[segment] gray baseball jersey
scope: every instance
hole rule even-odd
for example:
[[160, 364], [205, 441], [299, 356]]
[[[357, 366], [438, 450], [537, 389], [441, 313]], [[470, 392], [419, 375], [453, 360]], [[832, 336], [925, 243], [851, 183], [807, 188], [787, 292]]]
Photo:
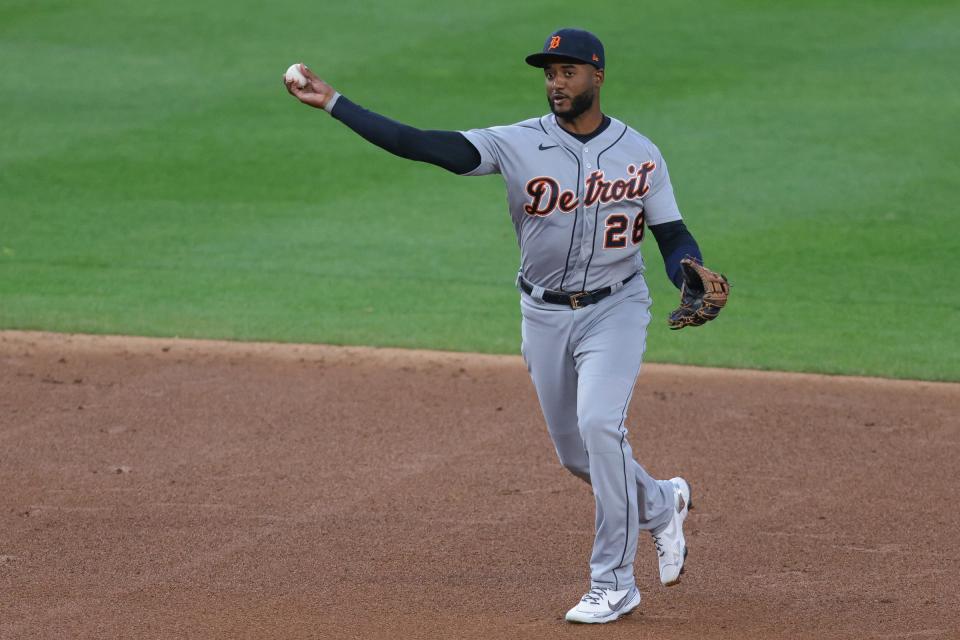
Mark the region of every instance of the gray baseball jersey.
[[558, 291], [594, 290], [615, 283], [644, 268], [640, 248], [644, 227], [681, 219], [665, 163], [657, 147], [648, 139], [616, 119], [599, 135], [585, 144], [561, 129], [552, 114], [511, 125], [462, 132], [481, 154], [481, 164], [468, 175], [502, 174], [507, 188], [509, 208], [521, 251], [521, 273], [530, 283]]
[[[592, 585], [624, 590], [635, 585], [633, 566], [639, 530], [657, 530], [670, 521], [677, 496], [672, 482], [653, 479], [633, 457], [625, 424], [627, 409], [643, 358], [651, 300], [642, 273], [621, 287], [620, 282], [644, 269], [640, 248], [644, 227], [681, 219], [663, 157], [651, 141], [615, 118], [600, 135], [584, 143], [562, 130], [551, 114], [512, 125], [462, 132], [481, 154], [481, 164], [468, 175], [502, 174], [521, 253], [521, 275], [534, 287], [531, 295], [521, 294], [522, 348], [559, 460], [570, 472], [591, 484], [596, 502], [596, 531], [590, 563]], [[543, 288], [566, 292], [588, 291], [611, 286], [614, 292], [595, 304], [578, 309], [543, 301]]]

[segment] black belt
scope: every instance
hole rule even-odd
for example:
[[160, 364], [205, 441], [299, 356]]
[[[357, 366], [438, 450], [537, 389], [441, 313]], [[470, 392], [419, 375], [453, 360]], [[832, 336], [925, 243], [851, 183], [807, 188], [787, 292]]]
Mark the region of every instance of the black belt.
[[[542, 301], [554, 304], [568, 305], [573, 309], [579, 309], [598, 302], [611, 294], [616, 285], [590, 291], [584, 291], [569, 293], [545, 290], [542, 297]], [[535, 287], [520, 276], [519, 283], [521, 290], [531, 295]], [[624, 285], [634, 278], [635, 273], [618, 283]]]

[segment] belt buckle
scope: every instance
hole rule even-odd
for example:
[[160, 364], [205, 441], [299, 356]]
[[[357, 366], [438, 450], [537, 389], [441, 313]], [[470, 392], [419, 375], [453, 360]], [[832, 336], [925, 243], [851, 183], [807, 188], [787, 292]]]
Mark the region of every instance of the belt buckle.
[[572, 309], [575, 310], [580, 309], [584, 307], [584, 305], [580, 304], [580, 300], [590, 294], [588, 293], [590, 292], [583, 291], [575, 293], [569, 295], [569, 303]]

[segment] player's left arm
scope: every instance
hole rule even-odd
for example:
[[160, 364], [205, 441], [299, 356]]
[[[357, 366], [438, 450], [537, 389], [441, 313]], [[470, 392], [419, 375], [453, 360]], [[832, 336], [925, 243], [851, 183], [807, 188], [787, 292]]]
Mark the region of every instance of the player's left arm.
[[702, 264], [702, 256], [698, 245], [683, 221], [676, 200], [666, 163], [659, 149], [650, 142], [650, 155], [655, 167], [650, 176], [649, 190], [643, 197], [644, 216], [649, 229], [652, 233], [662, 254], [667, 275], [677, 288], [681, 288], [684, 282], [684, 273], [681, 263], [682, 258], [689, 256]]
[[663, 258], [668, 277], [678, 289], [683, 285], [684, 278], [681, 260], [687, 256], [702, 264], [703, 260], [698, 244], [681, 219], [654, 225], [649, 227], [657, 243]]
[[653, 155], [658, 171], [654, 171], [650, 189], [644, 198], [644, 214], [663, 256], [668, 276], [681, 292], [680, 306], [669, 315], [668, 324], [671, 329], [681, 329], [688, 326], [700, 326], [716, 318], [726, 304], [729, 293], [729, 283], [725, 277], [704, 267], [701, 253], [695, 240], [683, 222], [675, 199], [666, 164], [658, 150], [654, 146]]

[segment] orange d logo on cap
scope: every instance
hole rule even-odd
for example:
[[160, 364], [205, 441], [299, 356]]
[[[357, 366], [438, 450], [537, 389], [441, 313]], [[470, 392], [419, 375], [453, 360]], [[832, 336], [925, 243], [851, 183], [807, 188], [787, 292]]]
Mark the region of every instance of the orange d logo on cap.
[[540, 68], [545, 68], [553, 62], [564, 59], [568, 62], [580, 63], [592, 65], [599, 70], [604, 68], [605, 58], [603, 45], [595, 35], [582, 29], [565, 28], [552, 31], [543, 41], [542, 50], [525, 57], [526, 64]]

